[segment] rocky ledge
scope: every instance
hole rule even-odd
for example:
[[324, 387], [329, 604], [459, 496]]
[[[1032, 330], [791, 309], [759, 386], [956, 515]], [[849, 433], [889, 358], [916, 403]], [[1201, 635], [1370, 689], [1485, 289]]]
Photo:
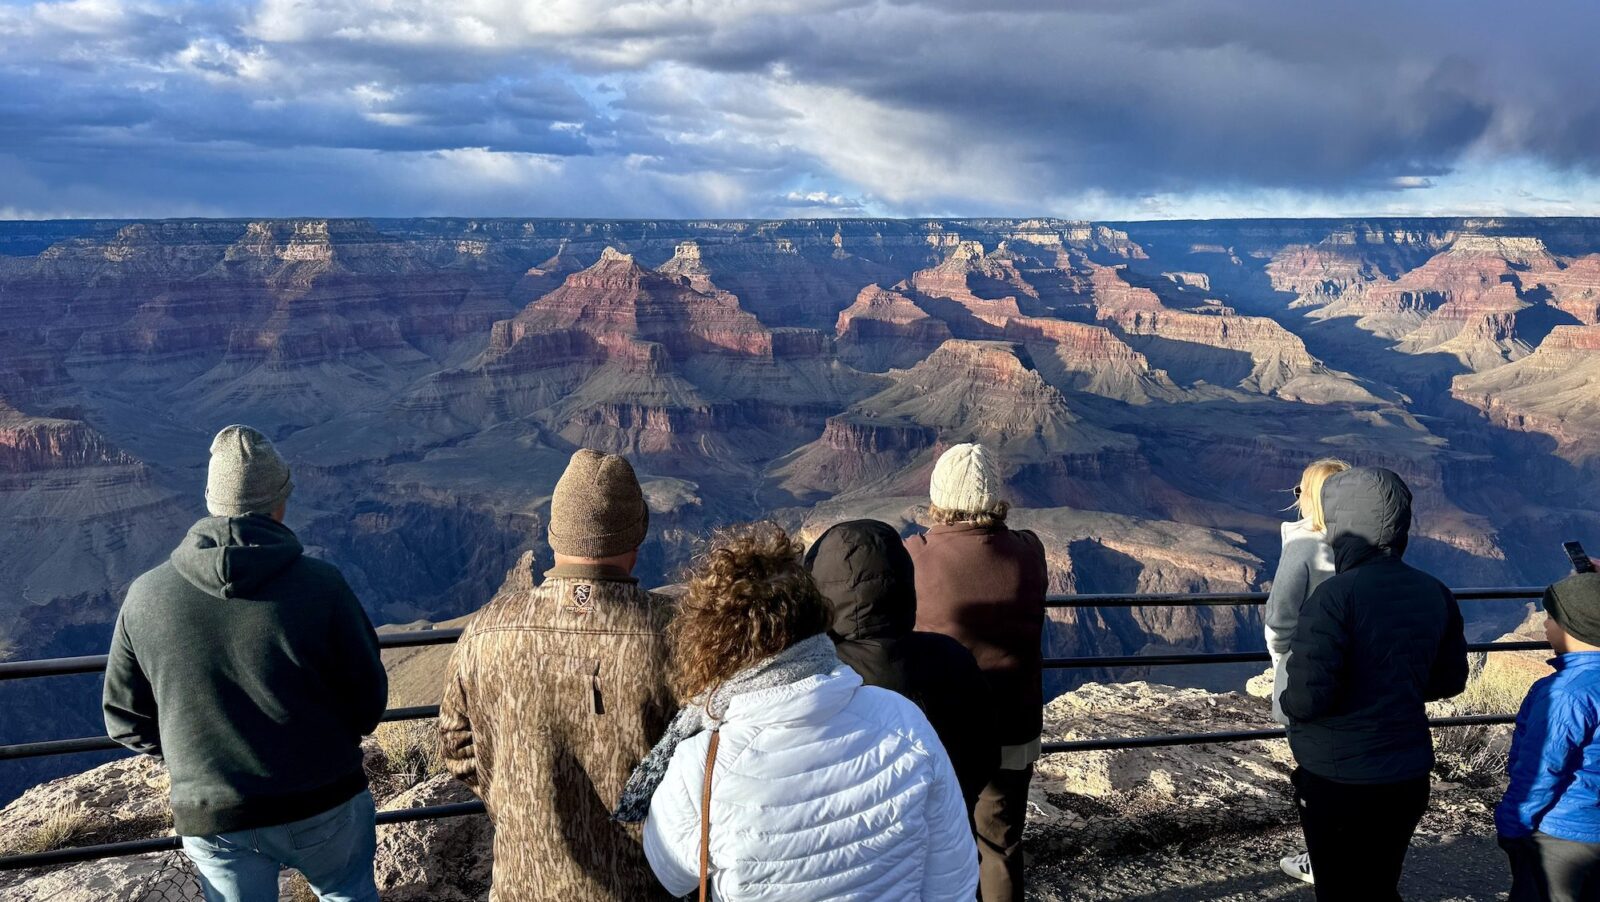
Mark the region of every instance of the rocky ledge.
[[[169, 779], [164, 766], [150, 758], [128, 758], [36, 787], [0, 811], [0, 855], [169, 835], [172, 817], [167, 801]], [[383, 826], [378, 829], [377, 882], [384, 902], [463, 902], [488, 899], [492, 853], [492, 827], [485, 816], [479, 815]], [[88, 862], [34, 871], [0, 872], [0, 902], [199, 902], [202, 897], [194, 872], [180, 851]], [[413, 723], [386, 726], [381, 737], [367, 742], [366, 766], [380, 811], [449, 804], [472, 799], [470, 792], [441, 769], [432, 752], [432, 726]], [[315, 898], [297, 875], [286, 872], [281, 881], [280, 902], [305, 902]]]
[[[1280, 740], [1047, 755], [1039, 761], [1031, 794], [1028, 845], [1032, 860], [1057, 859], [1087, 853], [1104, 855], [1137, 850], [1225, 829], [1274, 825], [1295, 819], [1289, 799], [1288, 776], [1293, 766], [1287, 743]], [[1136, 682], [1115, 684], [1090, 683], [1060, 697], [1045, 707], [1045, 742], [1194, 732], [1264, 729], [1271, 726], [1265, 701], [1251, 696]]]
[[[1047, 755], [1039, 763], [1030, 798], [1030, 819], [1025, 844], [1030, 875], [1029, 899], [1063, 900], [1159, 898], [1170, 899], [1272, 899], [1306, 895], [1275, 872], [1277, 856], [1300, 850], [1288, 778], [1293, 765], [1286, 743], [1280, 740]], [[0, 812], [0, 849], [12, 851], [165, 835], [170, 828], [164, 768], [150, 759], [128, 759], [37, 787]], [[1265, 698], [1140, 682], [1085, 685], [1051, 702], [1045, 710], [1045, 741], [1271, 727]], [[486, 900], [492, 853], [492, 828], [482, 816], [380, 827], [377, 875], [385, 902]], [[1428, 898], [1491, 899], [1502, 886], [1493, 849], [1490, 809], [1499, 788], [1490, 780], [1462, 779], [1460, 783], [1436, 782], [1432, 807], [1419, 835], [1417, 856], [1455, 891]], [[200, 898], [192, 873], [179, 852], [79, 864], [48, 870], [0, 874], [0, 902], [50, 899], [59, 902], [175, 902]], [[381, 811], [464, 801], [471, 796], [430, 760], [430, 728], [415, 723], [368, 744], [368, 768]], [[284, 877], [283, 901], [305, 898], [291, 875]]]

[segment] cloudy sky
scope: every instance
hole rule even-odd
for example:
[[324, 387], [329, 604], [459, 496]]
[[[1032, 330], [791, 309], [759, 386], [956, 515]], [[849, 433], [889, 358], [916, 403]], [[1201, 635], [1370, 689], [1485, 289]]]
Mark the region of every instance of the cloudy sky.
[[0, 0], [0, 217], [287, 215], [698, 217], [1050, 215], [1099, 219], [1376, 214], [1600, 215], [1600, 13], [1591, 0], [1342, 0], [1336, 3], [1252, 0], [636, 0], [77, 0], [29, 3]]

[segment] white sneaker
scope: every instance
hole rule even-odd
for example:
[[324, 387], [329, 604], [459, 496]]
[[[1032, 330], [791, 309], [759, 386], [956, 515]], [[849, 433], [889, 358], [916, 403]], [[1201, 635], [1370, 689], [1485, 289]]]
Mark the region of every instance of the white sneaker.
[[1280, 868], [1287, 875], [1308, 884], [1314, 884], [1311, 860], [1308, 852], [1304, 852], [1297, 855], [1286, 857], [1280, 860]]

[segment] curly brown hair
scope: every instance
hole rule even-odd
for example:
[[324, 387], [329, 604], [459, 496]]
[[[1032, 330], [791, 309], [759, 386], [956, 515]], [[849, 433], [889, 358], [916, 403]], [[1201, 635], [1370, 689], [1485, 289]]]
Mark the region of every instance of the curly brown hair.
[[1004, 525], [1009, 511], [1009, 502], [1001, 501], [993, 509], [975, 512], [948, 510], [931, 503], [928, 508], [928, 516], [935, 525], [952, 525], [960, 523], [971, 523], [983, 529], [991, 529]]
[[763, 522], [718, 531], [685, 576], [686, 589], [668, 631], [671, 652], [669, 682], [682, 702], [720, 684], [740, 670], [825, 630], [830, 620], [826, 603], [802, 562], [803, 547], [775, 523]]

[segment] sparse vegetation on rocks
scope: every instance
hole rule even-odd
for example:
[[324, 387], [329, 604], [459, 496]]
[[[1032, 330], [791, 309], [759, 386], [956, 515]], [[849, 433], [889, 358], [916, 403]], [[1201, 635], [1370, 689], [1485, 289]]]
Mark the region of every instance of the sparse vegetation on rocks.
[[369, 774], [376, 784], [380, 779], [384, 785], [375, 787], [375, 794], [386, 798], [446, 772], [443, 761], [439, 753], [437, 734], [434, 721], [404, 721], [381, 724], [372, 736], [380, 755], [381, 771], [377, 774]]
[[[1552, 672], [1547, 662], [1551, 651], [1536, 651], [1495, 653], [1475, 656], [1473, 673], [1464, 691], [1452, 699], [1429, 706], [1431, 716], [1494, 714], [1516, 714], [1533, 683]], [[1479, 788], [1500, 786], [1504, 779], [1512, 728], [1510, 724], [1448, 728], [1435, 732], [1435, 774], [1442, 779]], [[1523, 622], [1499, 641], [1543, 639], [1544, 613], [1530, 607]]]
[[70, 808], [60, 808], [47, 815], [43, 822], [17, 834], [0, 838], [0, 855], [29, 854], [55, 850], [72, 845], [75, 839], [89, 832], [92, 828], [92, 821], [84, 811]]
[[[1494, 785], [1503, 779], [1512, 729], [1509, 724], [1450, 728], [1435, 732], [1435, 773], [1443, 779], [1475, 786]], [[1440, 706], [1447, 715], [1498, 714], [1514, 714], [1518, 709], [1531, 683], [1523, 680], [1521, 672], [1499, 667], [1486, 667], [1475, 673], [1462, 694]]]

